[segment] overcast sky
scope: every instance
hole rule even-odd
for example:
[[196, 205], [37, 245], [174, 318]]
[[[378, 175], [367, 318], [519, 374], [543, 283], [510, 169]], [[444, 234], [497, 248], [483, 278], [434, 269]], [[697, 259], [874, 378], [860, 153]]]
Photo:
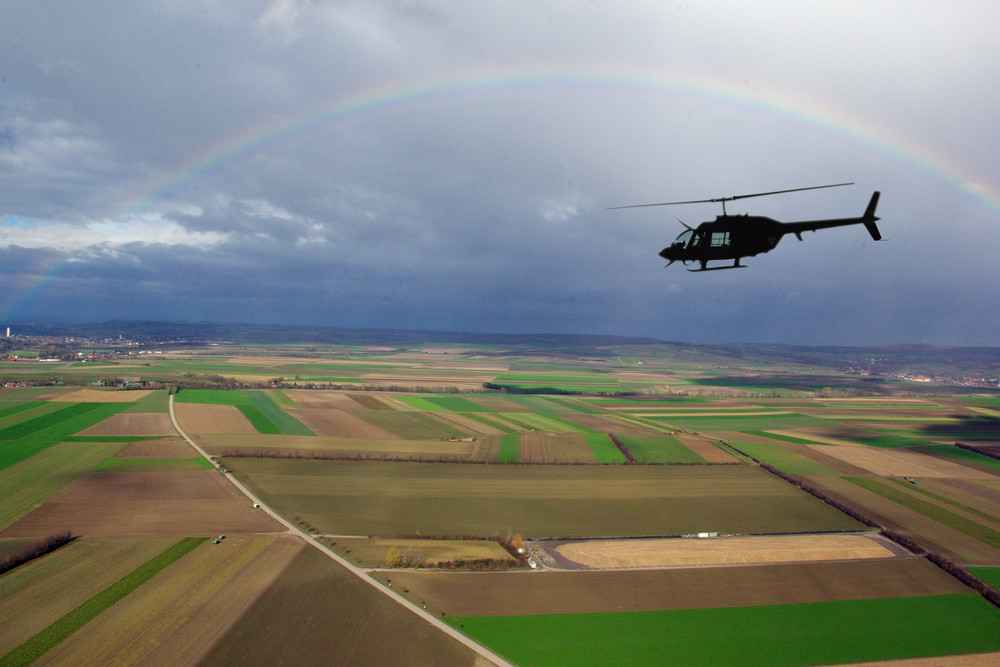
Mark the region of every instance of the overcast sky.
[[[1000, 75], [1000, 4], [985, 2], [447, 2], [207, 2], [0, 2], [0, 323], [134, 319], [248, 322], [509, 333], [587, 333], [647, 336], [676, 341], [862, 345], [905, 342], [1000, 346]], [[745, 269], [691, 274], [679, 263], [665, 269], [657, 253], [688, 225], [715, 218], [718, 203], [607, 211], [617, 205], [717, 197], [847, 181], [855, 186], [731, 202], [727, 210], [789, 220], [861, 215], [873, 190], [881, 190], [879, 244], [860, 225], [786, 237], [771, 253], [744, 260]]]

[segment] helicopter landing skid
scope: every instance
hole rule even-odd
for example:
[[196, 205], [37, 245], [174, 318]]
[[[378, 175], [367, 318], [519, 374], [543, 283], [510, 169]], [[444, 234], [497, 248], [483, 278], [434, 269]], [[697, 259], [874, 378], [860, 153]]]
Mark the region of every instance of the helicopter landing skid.
[[748, 268], [744, 265], [740, 264], [736, 264], [734, 265], [721, 266], [711, 267], [706, 267], [695, 269], [687, 269], [687, 271], [692, 272], [699, 272], [721, 270], [726, 270], [740, 268]]

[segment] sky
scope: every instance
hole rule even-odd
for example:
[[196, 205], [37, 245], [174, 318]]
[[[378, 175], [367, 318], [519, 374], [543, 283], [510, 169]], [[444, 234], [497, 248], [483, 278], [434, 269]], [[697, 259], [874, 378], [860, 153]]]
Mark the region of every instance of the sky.
[[[785, 2], [331, 1], [95, 2], [0, 2], [0, 325], [113, 319], [253, 323], [470, 332], [615, 334], [697, 343], [1000, 345], [1000, 150], [999, 4], [983, 2]], [[718, 197], [844, 182], [853, 186], [732, 201], [726, 210], [787, 221], [858, 216], [878, 189], [881, 243], [857, 225], [786, 237], [772, 252], [745, 259], [745, 269], [692, 273], [657, 256], [683, 229], [719, 215], [718, 203], [617, 210], [613, 206]]]

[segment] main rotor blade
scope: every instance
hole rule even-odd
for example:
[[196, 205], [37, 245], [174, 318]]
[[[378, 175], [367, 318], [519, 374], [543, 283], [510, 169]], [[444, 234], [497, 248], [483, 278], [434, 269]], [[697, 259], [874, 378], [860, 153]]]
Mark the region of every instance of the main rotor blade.
[[713, 203], [729, 201], [740, 199], [801, 191], [820, 189], [852, 185], [855, 183], [852, 182], [848, 183], [842, 183], [782, 190], [767, 192], [737, 195], [733, 196], [707, 199], [656, 203], [633, 205], [610, 207], [605, 210], [673, 205], [700, 203]]

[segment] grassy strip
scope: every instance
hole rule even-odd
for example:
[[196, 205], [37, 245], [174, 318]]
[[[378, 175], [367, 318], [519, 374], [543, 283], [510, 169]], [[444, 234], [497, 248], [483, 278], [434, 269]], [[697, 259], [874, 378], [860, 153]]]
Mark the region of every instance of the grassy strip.
[[838, 471], [817, 462], [805, 456], [788, 450], [777, 444], [737, 441], [736, 446], [742, 451], [786, 473], [799, 474], [837, 474]]
[[5, 666], [27, 665], [37, 659], [112, 605], [150, 579], [160, 571], [192, 550], [208, 538], [185, 538], [98, 593], [2, 657], [0, 663]]
[[210, 470], [215, 468], [207, 459], [200, 456], [195, 457], [177, 458], [109, 458], [100, 464], [94, 471], [120, 471], [179, 470], [202, 469]]
[[640, 612], [462, 617], [446, 619], [454, 626], [518, 664], [551, 665], [645, 665], [656, 664], [769, 666], [848, 663], [993, 651], [1000, 649], [1000, 614], [979, 596], [955, 594], [950, 595], [850, 600], [814, 603]]
[[628, 462], [625, 456], [609, 438], [606, 434], [597, 432], [583, 433], [583, 436], [586, 443], [597, 459], [598, 463], [623, 464]]
[[258, 433], [265, 434], [281, 434], [280, 429], [257, 408], [249, 404], [239, 404], [235, 406], [251, 423]]
[[282, 410], [271, 398], [268, 393], [261, 391], [250, 391], [245, 393], [251, 404], [284, 435], [295, 435], [316, 436], [314, 432], [292, 416]]
[[484, 415], [477, 413], [464, 413], [463, 416], [467, 418], [472, 419], [486, 425], [497, 429], [504, 432], [511, 433], [516, 429], [507, 424], [503, 424]]
[[15, 415], [47, 404], [46, 402], [30, 401], [8, 407], [0, 411], [0, 419]]
[[94, 403], [72, 403], [58, 410], [5, 428], [0, 431], [0, 441], [16, 440], [28, 437], [47, 429], [63, 421], [67, 421], [84, 414], [104, 404]]
[[1000, 532], [994, 530], [965, 517], [956, 514], [944, 508], [916, 497], [906, 492], [892, 487], [880, 481], [869, 478], [845, 477], [844, 479], [919, 513], [933, 520], [953, 528], [995, 547], [1000, 548]]
[[68, 436], [61, 438], [61, 442], [90, 442], [113, 443], [127, 443], [162, 439], [171, 436], [159, 435], [153, 436]]
[[894, 477], [889, 480], [891, 482], [911, 491], [914, 491], [943, 503], [953, 506], [966, 512], [991, 521], [998, 521], [997, 517], [960, 503], [954, 500], [929, 491], [925, 488]]
[[967, 570], [976, 577], [993, 587], [1000, 590], [1000, 567], [994, 567], [981, 566], [977, 567], [968, 567]]
[[956, 459], [962, 462], [972, 463], [993, 468], [1000, 468], [1000, 460], [962, 447], [950, 445], [930, 445], [917, 450], [923, 452], [930, 452], [942, 455], [951, 459]]
[[507, 434], [501, 437], [500, 446], [498, 454], [498, 461], [502, 463], [519, 463], [519, 454], [520, 434], [514, 434]]
[[684, 445], [678, 439], [668, 436], [629, 435], [615, 434], [629, 450], [639, 463], [706, 463], [705, 459]]
[[447, 411], [445, 408], [423, 397], [417, 396], [399, 396], [398, 400], [420, 411], [435, 412]]
[[428, 401], [437, 406], [451, 412], [467, 413], [472, 412], [476, 413], [481, 412], [493, 412], [488, 408], [463, 397], [443, 396], [427, 397]]

